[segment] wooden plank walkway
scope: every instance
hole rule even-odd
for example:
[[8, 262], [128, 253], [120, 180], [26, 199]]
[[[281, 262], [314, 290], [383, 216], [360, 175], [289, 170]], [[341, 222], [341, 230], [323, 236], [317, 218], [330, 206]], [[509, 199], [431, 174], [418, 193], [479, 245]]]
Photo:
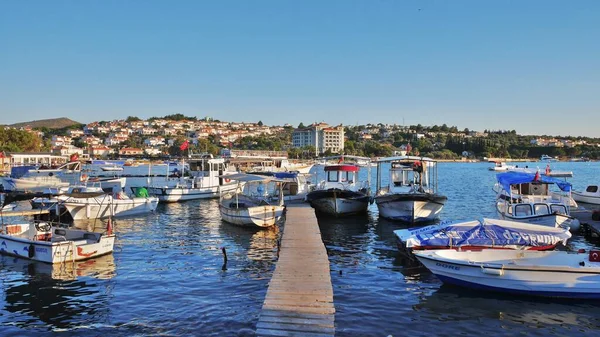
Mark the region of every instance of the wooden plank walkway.
[[285, 336], [326, 337], [335, 335], [334, 319], [335, 309], [333, 302], [333, 291], [331, 282], [329, 261], [321, 236], [314, 210], [306, 204], [288, 205], [277, 265], [271, 280], [269, 286], [256, 329], [256, 336]]
[[593, 221], [592, 217], [594, 210], [575, 210], [570, 212], [570, 215], [578, 219], [580, 222], [585, 235], [596, 238], [600, 238], [600, 221], [594, 220]]

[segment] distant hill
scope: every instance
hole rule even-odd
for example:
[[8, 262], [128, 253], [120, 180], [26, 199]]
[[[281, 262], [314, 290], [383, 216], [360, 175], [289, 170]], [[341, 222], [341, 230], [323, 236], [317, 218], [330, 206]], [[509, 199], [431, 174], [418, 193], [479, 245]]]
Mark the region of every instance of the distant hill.
[[33, 128], [40, 128], [45, 127], [49, 129], [57, 129], [66, 128], [75, 125], [81, 125], [83, 124], [72, 120], [68, 118], [62, 118], [47, 119], [41, 120], [37, 120], [9, 125], [7, 126], [18, 128], [22, 127], [29, 126]]

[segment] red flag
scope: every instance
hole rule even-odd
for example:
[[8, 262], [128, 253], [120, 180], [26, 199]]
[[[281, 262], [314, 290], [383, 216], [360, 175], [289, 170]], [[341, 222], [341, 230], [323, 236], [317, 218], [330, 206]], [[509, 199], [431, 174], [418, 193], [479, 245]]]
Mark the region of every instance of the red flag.
[[344, 156], [342, 155], [339, 160], [338, 163], [339, 164], [343, 162], [344, 160]]
[[534, 181], [539, 181], [540, 179], [540, 175], [539, 171], [540, 170], [536, 171], [536, 173], [534, 177]]
[[183, 151], [184, 150], [188, 148], [189, 147], [189, 143], [187, 139], [186, 141], [181, 144], [180, 149], [181, 150]]
[[409, 154], [411, 152], [412, 148], [409, 142], [406, 147], [406, 153]]

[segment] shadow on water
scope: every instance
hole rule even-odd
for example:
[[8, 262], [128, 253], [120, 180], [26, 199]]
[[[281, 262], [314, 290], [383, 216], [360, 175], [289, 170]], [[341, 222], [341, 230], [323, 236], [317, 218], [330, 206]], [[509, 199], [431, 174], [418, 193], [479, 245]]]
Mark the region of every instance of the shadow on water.
[[[8, 313], [13, 313], [0, 318], [0, 324], [4, 326], [9, 325], [26, 329], [39, 328], [51, 330], [66, 329], [89, 324], [90, 321], [98, 324], [107, 323], [110, 315], [110, 303], [112, 288], [114, 287], [115, 265], [112, 254], [90, 260], [60, 265], [53, 265], [5, 256], [0, 257], [0, 281], [5, 295], [4, 308]], [[35, 323], [38, 319], [46, 324], [45, 328]]]
[[472, 290], [443, 284], [439, 289], [428, 296], [424, 296], [419, 303], [413, 306], [414, 310], [419, 312], [423, 315], [435, 316], [437, 320], [454, 322], [490, 319], [519, 324], [541, 329], [547, 329], [554, 325], [573, 328], [582, 331], [598, 328], [600, 321], [597, 315], [600, 305], [597, 301], [586, 301], [561, 299], [511, 296], [504, 294]]

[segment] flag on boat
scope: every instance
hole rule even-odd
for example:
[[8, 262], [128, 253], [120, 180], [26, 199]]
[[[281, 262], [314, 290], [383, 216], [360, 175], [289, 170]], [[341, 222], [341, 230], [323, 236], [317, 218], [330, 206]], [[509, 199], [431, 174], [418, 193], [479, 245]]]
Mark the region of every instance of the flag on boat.
[[338, 163], [339, 164], [343, 162], [344, 162], [344, 156], [343, 155], [339, 158]]
[[189, 146], [189, 142], [190, 141], [186, 140], [180, 145], [180, 150], [182, 150], [182, 151], [188, 148]]
[[406, 147], [406, 153], [407, 155], [411, 152], [412, 148], [412, 147], [409, 142]]
[[534, 178], [535, 183], [536, 182], [540, 181], [540, 175], [539, 171], [540, 170], [536, 171]]

